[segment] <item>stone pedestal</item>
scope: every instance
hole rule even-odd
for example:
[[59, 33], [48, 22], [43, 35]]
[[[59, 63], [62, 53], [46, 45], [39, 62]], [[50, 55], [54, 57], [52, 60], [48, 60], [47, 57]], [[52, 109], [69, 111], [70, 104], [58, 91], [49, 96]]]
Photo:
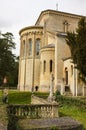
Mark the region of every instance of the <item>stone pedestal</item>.
[[49, 102], [52, 102], [54, 99], [53, 100], [54, 96], [53, 98], [54, 89], [53, 82], [54, 78], [52, 73], [51, 75], [50, 80], [50, 91], [48, 99]]

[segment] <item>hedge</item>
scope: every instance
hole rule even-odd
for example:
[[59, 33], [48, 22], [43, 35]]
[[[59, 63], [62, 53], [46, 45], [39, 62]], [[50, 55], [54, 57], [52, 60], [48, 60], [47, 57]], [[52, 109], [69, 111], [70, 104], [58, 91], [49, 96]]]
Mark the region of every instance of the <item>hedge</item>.
[[56, 101], [59, 102], [60, 105], [64, 104], [69, 105], [73, 105], [79, 107], [81, 109], [86, 110], [86, 100], [82, 100], [81, 98], [81, 100], [77, 98], [72, 97], [68, 97], [60, 95], [56, 95]]

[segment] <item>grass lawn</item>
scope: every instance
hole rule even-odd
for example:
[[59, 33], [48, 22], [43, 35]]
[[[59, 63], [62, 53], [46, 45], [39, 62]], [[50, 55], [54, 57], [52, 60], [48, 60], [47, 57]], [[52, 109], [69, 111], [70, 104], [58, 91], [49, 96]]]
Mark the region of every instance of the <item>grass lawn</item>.
[[29, 92], [25, 92], [13, 91], [9, 91], [8, 100], [10, 105], [11, 104], [30, 104], [31, 102], [31, 93]]

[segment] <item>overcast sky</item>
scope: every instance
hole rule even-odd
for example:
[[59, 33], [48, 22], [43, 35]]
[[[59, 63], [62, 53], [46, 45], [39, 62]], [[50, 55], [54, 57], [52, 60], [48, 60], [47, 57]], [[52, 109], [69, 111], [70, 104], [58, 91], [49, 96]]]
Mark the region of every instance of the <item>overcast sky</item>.
[[20, 52], [19, 47], [20, 46], [19, 39], [19, 30], [27, 26], [29, 26], [34, 25], [38, 17], [41, 12], [42, 11], [47, 9], [51, 9], [56, 10], [56, 3], [58, 3], [58, 10], [60, 11], [76, 14], [82, 15], [86, 16], [86, 0], [0, 0], [0, 30], [2, 33], [9, 32], [13, 33], [13, 34], [15, 38], [16, 46], [16, 52], [15, 50], [16, 55], [19, 55]]

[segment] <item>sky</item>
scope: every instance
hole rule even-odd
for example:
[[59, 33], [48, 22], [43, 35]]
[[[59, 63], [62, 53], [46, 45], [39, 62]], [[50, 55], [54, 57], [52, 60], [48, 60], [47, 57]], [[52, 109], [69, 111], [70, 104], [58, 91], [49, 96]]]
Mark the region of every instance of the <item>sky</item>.
[[75, 14], [82, 15], [86, 16], [86, 0], [0, 0], [0, 29], [1, 33], [11, 32], [14, 36], [15, 39], [14, 40], [16, 43], [16, 50], [14, 52], [17, 57], [20, 53], [20, 43], [19, 30], [20, 30], [25, 27], [35, 25], [35, 23], [41, 12], [41, 11], [49, 9], [56, 10], [56, 5], [58, 2], [58, 11], [66, 12]]

